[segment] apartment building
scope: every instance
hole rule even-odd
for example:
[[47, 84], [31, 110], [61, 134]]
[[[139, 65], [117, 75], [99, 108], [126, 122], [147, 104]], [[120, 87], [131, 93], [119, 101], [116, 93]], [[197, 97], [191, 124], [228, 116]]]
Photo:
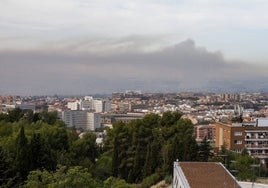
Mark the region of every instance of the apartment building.
[[80, 110], [81, 106], [81, 102], [83, 102], [81, 100], [77, 100], [73, 102], [68, 102], [67, 104], [67, 108], [71, 110]]
[[93, 100], [93, 110], [94, 108], [95, 112], [99, 112], [99, 113], [103, 112], [103, 101], [101, 100]]
[[67, 111], [63, 111], [59, 113], [59, 117], [64, 121], [67, 127], [72, 127], [81, 128], [85, 130], [87, 129], [87, 118], [86, 116], [87, 112], [85, 111], [73, 110], [69, 110]]
[[68, 128], [69, 127], [73, 127], [80, 128], [86, 131], [90, 130], [93, 131], [97, 128], [100, 128], [101, 126], [101, 117], [99, 113], [93, 113], [88, 111], [76, 110], [70, 110], [66, 111], [63, 111], [59, 113], [59, 117], [64, 121]]
[[209, 125], [198, 125], [194, 126], [194, 130], [196, 141], [200, 142], [201, 141], [205, 138], [209, 141], [214, 141], [215, 139], [215, 126], [211, 124]]
[[268, 119], [262, 118], [263, 119], [258, 119], [254, 122], [236, 123], [229, 122], [227, 123], [221, 123], [219, 122], [215, 123], [216, 130], [215, 145], [219, 149], [224, 143], [228, 149], [237, 152], [241, 152], [245, 148], [248, 150], [249, 154], [260, 159], [264, 159], [268, 158]]
[[111, 108], [111, 104], [109, 100], [93, 99], [93, 97], [89, 96], [85, 96], [83, 100], [81, 99], [72, 102], [68, 102], [67, 104], [67, 108], [70, 110], [78, 110], [93, 111], [97, 113], [100, 113], [109, 111]]
[[88, 112], [87, 115], [87, 127], [88, 129], [93, 131], [97, 128], [100, 128], [101, 126], [101, 114], [97, 113], [92, 113]]
[[232, 150], [236, 152], [242, 152], [242, 151], [245, 147], [245, 127], [240, 123], [226, 123], [216, 122], [215, 125], [215, 147], [220, 149], [220, 147], [224, 145], [228, 148], [226, 149]]

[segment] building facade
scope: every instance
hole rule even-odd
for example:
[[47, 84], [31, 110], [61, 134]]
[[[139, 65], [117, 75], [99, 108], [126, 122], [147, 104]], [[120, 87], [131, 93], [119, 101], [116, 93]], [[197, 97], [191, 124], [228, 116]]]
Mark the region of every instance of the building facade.
[[94, 111], [99, 113], [103, 112], [103, 104], [102, 100], [93, 100], [93, 109], [96, 110]]
[[101, 115], [98, 113], [94, 113], [88, 112], [87, 115], [87, 126], [88, 130], [95, 131], [95, 129], [100, 128], [101, 126]]
[[214, 141], [215, 139], [215, 126], [211, 124], [212, 125], [198, 125], [194, 126], [194, 130], [196, 141], [200, 142], [200, 141], [204, 140], [205, 137], [208, 141]]
[[73, 110], [68, 110], [66, 111], [62, 111], [60, 114], [60, 118], [63, 120], [67, 127], [73, 127], [85, 130], [87, 130], [87, 111]]
[[100, 128], [101, 126], [101, 115], [98, 113], [93, 113], [88, 111], [76, 110], [70, 110], [66, 111], [62, 111], [59, 116], [65, 123], [67, 127], [74, 127], [78, 129], [82, 129], [86, 131], [93, 131], [97, 128]]
[[221, 146], [226, 145], [227, 149], [237, 152], [241, 152], [243, 149], [247, 149], [250, 155], [256, 157], [260, 159], [264, 159], [268, 158], [268, 119], [258, 119], [254, 122], [240, 123], [232, 123], [230, 122], [225, 124], [219, 122], [215, 123], [216, 130], [215, 145], [219, 150]]

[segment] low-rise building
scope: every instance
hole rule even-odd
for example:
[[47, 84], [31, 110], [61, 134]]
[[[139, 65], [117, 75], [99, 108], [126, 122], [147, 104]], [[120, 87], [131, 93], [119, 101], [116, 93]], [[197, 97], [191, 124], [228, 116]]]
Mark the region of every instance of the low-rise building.
[[141, 113], [135, 113], [119, 114], [110, 114], [106, 113], [108, 114], [102, 114], [101, 118], [101, 122], [104, 126], [111, 125], [115, 122], [120, 121], [125, 122], [123, 123], [128, 123], [133, 120], [137, 119], [141, 119], [143, 118], [145, 114]]
[[175, 188], [216, 188], [214, 187], [221, 188], [228, 188], [235, 187], [233, 188], [238, 188], [242, 187], [240, 186], [235, 178], [221, 163], [213, 162], [174, 162], [172, 187]]

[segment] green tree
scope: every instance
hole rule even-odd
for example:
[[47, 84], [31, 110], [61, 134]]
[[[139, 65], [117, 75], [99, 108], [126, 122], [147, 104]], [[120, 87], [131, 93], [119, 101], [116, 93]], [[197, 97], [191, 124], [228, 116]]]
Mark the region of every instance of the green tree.
[[65, 166], [59, 166], [59, 167], [56, 171], [51, 173], [46, 170], [39, 170], [31, 171], [24, 186], [26, 188], [30, 188], [34, 187], [39, 188], [47, 188], [45, 187], [54, 188], [62, 188], [66, 187], [79, 188], [96, 188], [101, 186], [93, 179], [91, 174], [87, 171], [89, 170], [80, 166], [73, 166], [69, 168]]
[[157, 183], [160, 179], [161, 178], [159, 174], [157, 173], [153, 173], [155, 174], [152, 174], [143, 179], [141, 184], [143, 188], [149, 188], [153, 185]]
[[176, 124], [176, 123], [181, 117], [183, 115], [178, 112], [174, 112], [168, 111], [164, 113], [163, 114], [161, 120], [161, 125], [164, 126], [171, 126], [175, 124]]
[[150, 144], [147, 145], [147, 149], [145, 163], [143, 170], [143, 177], [150, 176], [148, 175], [152, 174], [153, 170], [153, 161], [151, 160], [153, 156], [152, 155], [152, 145]]
[[44, 131], [44, 135], [48, 140], [48, 144], [50, 145], [51, 149], [55, 151], [55, 150], [59, 150], [59, 151], [63, 150], [67, 150], [69, 149], [68, 134], [66, 128], [64, 127], [53, 125], [55, 126], [49, 127], [46, 126], [46, 129]]
[[12, 136], [13, 132], [13, 128], [12, 123], [6, 122], [0, 122], [0, 138], [5, 138], [3, 137], [7, 138]]
[[104, 150], [112, 159], [112, 172], [113, 176], [123, 179], [131, 183], [136, 182], [136, 183], [140, 182], [145, 178], [153, 174], [163, 178], [163, 177], [172, 172], [172, 165], [174, 160], [179, 159], [185, 161], [196, 161], [198, 156], [198, 146], [193, 135], [194, 128], [190, 120], [182, 119], [180, 114], [178, 113], [167, 112], [162, 118], [155, 114], [146, 115], [143, 119], [131, 121], [130, 123], [117, 122], [113, 125], [113, 129], [109, 130], [105, 139]]
[[54, 157], [51, 152], [47, 144], [46, 144], [44, 139], [40, 133], [36, 133], [32, 135], [31, 141], [29, 146], [30, 150], [31, 168], [32, 169], [40, 169], [44, 168], [50, 170], [55, 170], [56, 164]]
[[[57, 179], [60, 178], [65, 175], [64, 180], [56, 183], [54, 183], [55, 187], [58, 187], [58, 184], [61, 188], [63, 184], [65, 186], [63, 187], [81, 188], [94, 188], [98, 187], [98, 186], [97, 182], [93, 179], [91, 174], [89, 173], [87, 168], [84, 168], [80, 166], [73, 166], [75, 167], [71, 167], [68, 169], [66, 174], [62, 174], [60, 173], [56, 174]], [[60, 172], [59, 170], [58, 172]]]
[[16, 154], [15, 163], [16, 169], [19, 174], [19, 177], [22, 179], [20, 180], [25, 180], [27, 177], [28, 173], [30, 169], [29, 155], [28, 142], [24, 132], [24, 126], [22, 126], [18, 135], [17, 138]]
[[88, 167], [92, 164], [94, 163], [98, 156], [98, 149], [95, 141], [96, 139], [96, 135], [93, 133], [89, 132], [84, 134], [83, 137], [77, 140], [73, 143], [71, 151], [73, 156], [73, 164], [80, 165], [85, 165]]
[[103, 181], [109, 177], [112, 176], [112, 158], [110, 156], [102, 155], [97, 161], [95, 165], [94, 166], [93, 175]]
[[[250, 156], [245, 152], [241, 154], [239, 153], [235, 153], [230, 151], [228, 152], [228, 156], [232, 162], [233, 160], [234, 162], [235, 163], [231, 163], [229, 167], [230, 170], [236, 170], [237, 172], [237, 179], [242, 181], [253, 180], [251, 179], [256, 177], [255, 176], [256, 174], [251, 174], [253, 173], [253, 169], [254, 167], [250, 166], [257, 163], [257, 161], [255, 161], [255, 159]], [[258, 170], [255, 169], [255, 173], [257, 173]], [[253, 175], [253, 177], [251, 176]]]
[[8, 121], [11, 122], [19, 121], [24, 115], [23, 109], [22, 111], [20, 108], [16, 108], [12, 110], [9, 110], [8, 113]]
[[16, 177], [13, 176], [13, 169], [14, 171], [12, 164], [11, 165], [11, 160], [8, 155], [6, 151], [0, 146], [0, 187], [11, 187], [15, 186], [14, 183], [14, 181]]
[[104, 181], [104, 188], [135, 188], [135, 186], [131, 184], [126, 183], [126, 181], [124, 180], [113, 177], [110, 177]]
[[32, 118], [33, 122], [37, 123], [36, 122], [42, 119], [41, 114], [39, 113], [34, 113], [33, 116], [33, 120]]
[[229, 151], [228, 151], [226, 142], [224, 142], [223, 145], [222, 144], [219, 152], [220, 155], [224, 155], [228, 154]]
[[142, 120], [143, 121], [134, 121], [139, 124], [141, 123], [148, 128], [152, 128], [157, 127], [160, 125], [160, 116], [156, 114], [148, 114], [144, 116]]
[[196, 161], [197, 159], [198, 147], [194, 137], [194, 128], [190, 120], [186, 119], [180, 119], [177, 123], [175, 130], [177, 137], [176, 136], [173, 138], [177, 138], [173, 144], [173, 150], [175, 146], [176, 147], [179, 149], [177, 149], [178, 153], [176, 153], [177, 158], [173, 158], [172, 158], [171, 162], [175, 161], [178, 157], [179, 160], [184, 161]]
[[0, 121], [8, 121], [8, 114], [0, 113]]
[[42, 121], [47, 123], [51, 125], [55, 125], [57, 120], [59, 119], [57, 115], [57, 114], [56, 110], [55, 112], [43, 112], [40, 114], [40, 118]]
[[[31, 188], [33, 187], [38, 188], [55, 187], [53, 186], [48, 186], [53, 184], [57, 181], [56, 178], [53, 176], [54, 175], [46, 170], [41, 170], [39, 169], [37, 170], [30, 171], [29, 175], [28, 176], [26, 181], [25, 182], [23, 187], [27, 188]], [[59, 182], [59, 179], [58, 180]]]
[[130, 145], [131, 147], [131, 137], [127, 128], [126, 124], [122, 122], [116, 122], [113, 126], [113, 152], [112, 169], [113, 175], [117, 177], [117, 176], [127, 179], [128, 175], [128, 166], [127, 168], [128, 160], [128, 156], [127, 152]]
[[29, 124], [33, 122], [34, 118], [34, 114], [32, 110], [25, 110], [24, 113], [23, 119], [27, 120], [27, 121]]
[[213, 155], [211, 151], [211, 147], [209, 142], [208, 142], [206, 137], [205, 137], [200, 144], [199, 149], [199, 160], [205, 162], [207, 162], [212, 155]]

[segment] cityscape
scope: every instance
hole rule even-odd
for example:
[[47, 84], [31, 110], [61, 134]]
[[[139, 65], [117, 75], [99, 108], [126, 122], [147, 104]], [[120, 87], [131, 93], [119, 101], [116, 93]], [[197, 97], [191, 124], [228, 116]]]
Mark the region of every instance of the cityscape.
[[[56, 113], [57, 118], [61, 119], [64, 123], [67, 129], [75, 129], [80, 138], [87, 132], [94, 132], [96, 136], [95, 144], [100, 147], [104, 147], [108, 129], [113, 129], [113, 125], [119, 122], [126, 124], [130, 124], [136, 120], [141, 120], [150, 114], [156, 114], [163, 117], [165, 113], [174, 113], [178, 112], [182, 114], [181, 118], [190, 120], [193, 127], [193, 135], [196, 142], [202, 144], [205, 139], [210, 146], [210, 152], [213, 153], [214, 161], [216, 156], [228, 156], [220, 154], [223, 146], [230, 151], [240, 154], [247, 150], [248, 155], [258, 160], [256, 164], [260, 171], [262, 167], [262, 174], [258, 174], [260, 183], [267, 183], [261, 176], [266, 177], [267, 173], [266, 168], [268, 156], [268, 143], [267, 139], [268, 131], [268, 93], [200, 93], [190, 92], [168, 93], [146, 93], [139, 91], [128, 90], [124, 92], [115, 92], [110, 95], [64, 96], [10, 96], [1, 96], [0, 99], [1, 104], [0, 113], [4, 114], [8, 114], [16, 109], [20, 109], [24, 111], [30, 111], [41, 114], [45, 112], [52, 113]], [[187, 163], [179, 163], [179, 169], [181, 168], [187, 171], [184, 173], [192, 173]], [[204, 166], [205, 170], [210, 164], [212, 168], [222, 168], [219, 166], [214, 166], [211, 162]], [[223, 167], [227, 169], [225, 157], [221, 157]], [[237, 183], [237, 187], [247, 186], [246, 182]], [[197, 168], [201, 173], [203, 166], [194, 166], [190, 168]], [[239, 174], [234, 174], [231, 178], [237, 175], [239, 180]], [[173, 184], [176, 184], [178, 180], [173, 180]], [[231, 172], [231, 164], [228, 168]], [[223, 169], [217, 169], [218, 173]], [[231, 180], [228, 180], [230, 184], [233, 184]], [[254, 186], [258, 186], [257, 182]], [[200, 184], [195, 186], [202, 186]]]
[[0, 0], [0, 188], [66, 188], [241, 188], [268, 188], [268, 71], [267, 36], [268, 25], [267, 0], [236, 0], [232, 1], [220, 0], [111, 0], [107, 1], [93, 0]]

